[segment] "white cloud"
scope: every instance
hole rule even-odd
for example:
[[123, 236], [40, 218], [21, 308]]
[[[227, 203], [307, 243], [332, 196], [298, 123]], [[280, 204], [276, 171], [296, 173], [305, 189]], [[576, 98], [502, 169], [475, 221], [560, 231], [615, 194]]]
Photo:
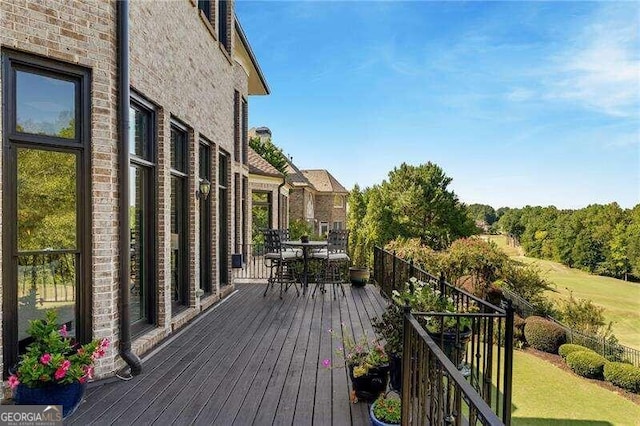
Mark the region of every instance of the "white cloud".
[[558, 79], [551, 84], [551, 92], [548, 97], [579, 103], [588, 108], [598, 110], [609, 115], [625, 117], [638, 116], [640, 109], [640, 46], [638, 7], [632, 5], [631, 11], [627, 8], [615, 10], [601, 10], [599, 15], [583, 31], [564, 53], [556, 57]]

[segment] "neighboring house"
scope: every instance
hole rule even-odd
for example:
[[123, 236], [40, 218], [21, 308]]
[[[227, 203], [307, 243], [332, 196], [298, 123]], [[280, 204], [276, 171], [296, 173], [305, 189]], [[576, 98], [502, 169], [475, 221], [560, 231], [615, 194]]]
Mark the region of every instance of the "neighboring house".
[[[136, 1], [126, 2], [87, 0], [56, 2], [2, 0], [0, 4], [0, 28], [2, 105], [0, 127], [1, 222], [2, 352], [4, 374], [25, 347], [27, 320], [41, 316], [45, 308], [57, 309], [60, 318], [80, 341], [106, 337], [114, 343], [97, 366], [97, 375], [107, 376], [147, 351], [232, 290], [231, 253], [249, 239], [248, 95], [268, 95], [269, 89], [234, 12], [234, 1], [212, 0]], [[201, 194], [211, 184], [208, 198]]]
[[326, 234], [329, 229], [346, 229], [347, 207], [347, 201], [349, 193], [337, 180], [334, 176], [326, 170], [302, 170], [302, 173], [307, 180], [315, 188], [314, 213], [314, 217], [317, 227], [314, 229], [321, 235]]
[[256, 237], [265, 229], [286, 229], [289, 225], [289, 195], [290, 185], [285, 179], [284, 175], [249, 147], [249, 182], [251, 222], [249, 229], [252, 229], [252, 241], [256, 242]]
[[289, 160], [287, 179], [292, 186], [289, 203], [290, 220], [303, 220], [312, 226], [315, 233], [324, 235], [331, 229], [346, 229], [347, 200], [349, 192], [326, 170], [300, 170]]

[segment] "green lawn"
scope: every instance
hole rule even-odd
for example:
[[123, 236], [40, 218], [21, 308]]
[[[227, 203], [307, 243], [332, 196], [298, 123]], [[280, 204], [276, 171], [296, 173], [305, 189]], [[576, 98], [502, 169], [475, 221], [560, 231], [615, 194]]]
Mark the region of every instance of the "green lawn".
[[547, 296], [555, 300], [569, 298], [569, 290], [573, 291], [574, 297], [591, 300], [596, 304], [605, 308], [604, 314], [606, 321], [614, 321], [613, 330], [621, 344], [635, 348], [640, 350], [640, 284], [627, 282], [617, 279], [593, 275], [577, 269], [572, 269], [555, 262], [527, 257], [518, 254], [518, 248], [509, 247], [506, 243], [506, 236], [493, 236], [488, 237], [513, 258], [528, 263], [536, 263], [549, 281], [555, 285], [555, 291], [547, 292]]
[[640, 425], [640, 406], [617, 394], [559, 368], [531, 354], [521, 351], [514, 351], [512, 417], [513, 425]]

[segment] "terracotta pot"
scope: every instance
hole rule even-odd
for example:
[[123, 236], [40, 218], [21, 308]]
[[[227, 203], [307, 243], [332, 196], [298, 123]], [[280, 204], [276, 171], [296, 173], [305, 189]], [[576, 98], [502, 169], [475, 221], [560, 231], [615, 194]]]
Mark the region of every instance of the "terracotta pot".
[[369, 280], [370, 276], [370, 272], [368, 268], [354, 267], [349, 267], [349, 273], [350, 281], [354, 286], [359, 287], [364, 287]]

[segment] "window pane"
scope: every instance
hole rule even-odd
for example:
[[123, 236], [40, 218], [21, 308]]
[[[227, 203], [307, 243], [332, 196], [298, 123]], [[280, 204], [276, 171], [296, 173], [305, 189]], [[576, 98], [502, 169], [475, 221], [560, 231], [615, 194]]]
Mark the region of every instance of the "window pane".
[[269, 201], [269, 197], [270, 193], [264, 192], [253, 192], [252, 194], [252, 198], [254, 203], [261, 203], [259, 202], [265, 203]]
[[147, 224], [145, 220], [147, 213], [147, 204], [145, 201], [146, 194], [145, 193], [147, 174], [143, 168], [130, 166], [130, 205], [129, 209], [130, 221], [130, 296], [131, 305], [130, 321], [135, 322], [147, 318], [147, 305], [146, 301], [147, 297], [147, 288], [145, 281], [147, 272], [144, 267], [144, 262], [148, 247], [145, 244], [147, 228]]
[[186, 230], [185, 179], [173, 176], [171, 178], [171, 282], [172, 300], [180, 304], [185, 304], [189, 302], [186, 299], [186, 288], [187, 284], [186, 279], [187, 251], [186, 243], [187, 239]]
[[151, 124], [150, 119], [150, 113], [135, 106], [131, 106], [130, 110], [129, 143], [129, 149], [130, 153], [140, 157], [149, 161], [154, 161], [151, 157], [151, 148], [150, 132], [149, 132]]
[[186, 172], [186, 159], [187, 137], [186, 133], [175, 128], [171, 128], [171, 167], [176, 170], [183, 172]]
[[67, 324], [67, 329], [70, 335], [75, 335], [75, 311], [76, 265], [75, 254], [69, 253], [59, 254], [41, 253], [43, 254], [18, 256], [17, 284], [18, 306], [18, 337], [19, 341], [28, 337], [27, 331], [30, 320], [42, 319], [46, 310], [53, 309], [57, 311], [60, 324]]
[[76, 211], [77, 207], [76, 164], [77, 158], [75, 154], [41, 150], [19, 148], [17, 154], [17, 222], [18, 251], [33, 251], [47, 249], [76, 249]]
[[23, 71], [16, 71], [16, 130], [21, 132], [46, 135], [74, 139], [76, 135], [75, 128], [76, 121], [75, 98], [76, 85], [72, 82]]

